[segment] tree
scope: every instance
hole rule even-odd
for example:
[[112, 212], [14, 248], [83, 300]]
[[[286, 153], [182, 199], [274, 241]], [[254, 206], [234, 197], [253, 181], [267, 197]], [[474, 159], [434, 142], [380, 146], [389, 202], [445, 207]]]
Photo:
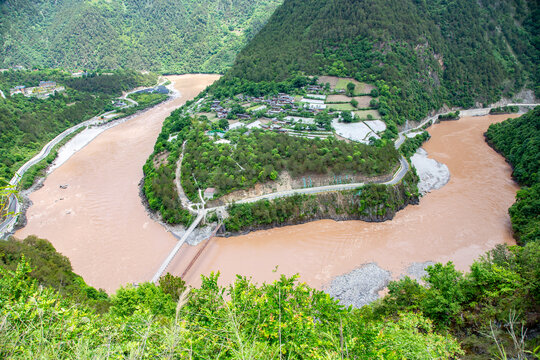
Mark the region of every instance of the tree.
[[186, 286], [185, 281], [178, 277], [174, 276], [169, 273], [159, 279], [159, 286], [163, 292], [163, 293], [171, 295], [173, 301], [178, 301], [180, 294], [185, 290]]
[[351, 82], [350, 81], [347, 85], [347, 87], [346, 91], [349, 96], [352, 96], [354, 93], [355, 88], [355, 84]]
[[358, 106], [358, 102], [357, 100], [353, 98], [350, 102], [353, 107], [357, 108]]
[[315, 123], [316, 123], [318, 127], [322, 128], [328, 131], [332, 129], [331, 123], [333, 118], [329, 115], [327, 110], [324, 111], [319, 113], [315, 116]]
[[219, 128], [224, 130], [228, 130], [229, 126], [229, 121], [228, 123], [227, 119], [220, 119], [218, 123]]
[[341, 115], [343, 122], [348, 123], [349, 123], [353, 122], [353, 118], [350, 112], [346, 111], [345, 111], [341, 113]]

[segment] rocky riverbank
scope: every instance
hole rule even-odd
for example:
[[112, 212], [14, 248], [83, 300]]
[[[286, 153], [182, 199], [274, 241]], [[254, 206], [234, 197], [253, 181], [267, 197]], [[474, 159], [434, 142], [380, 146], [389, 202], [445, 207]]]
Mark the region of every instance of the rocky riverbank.
[[[331, 296], [339, 300], [342, 305], [359, 308], [372, 302], [379, 298], [379, 292], [385, 289], [392, 279], [392, 273], [382, 268], [375, 263], [368, 263], [346, 274], [334, 278], [330, 284], [325, 290]], [[400, 274], [400, 278], [407, 276], [420, 281], [427, 275], [426, 268], [435, 263], [431, 261], [419, 263], [411, 263], [404, 274]]]
[[423, 195], [433, 190], [439, 189], [449, 182], [450, 178], [450, 172], [448, 168], [445, 164], [440, 163], [433, 159], [429, 158], [427, 152], [420, 147], [411, 158], [412, 165], [414, 166], [419, 177], [418, 188], [420, 194]]

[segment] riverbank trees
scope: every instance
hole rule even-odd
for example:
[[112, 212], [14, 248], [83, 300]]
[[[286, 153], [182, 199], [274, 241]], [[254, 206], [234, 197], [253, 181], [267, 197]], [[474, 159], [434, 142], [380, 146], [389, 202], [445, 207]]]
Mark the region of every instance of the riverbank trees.
[[410, 204], [418, 203], [417, 175], [413, 172], [409, 172], [398, 185], [369, 184], [354, 190], [330, 192], [314, 195], [297, 195], [269, 200], [263, 200], [251, 203], [233, 204], [228, 208], [229, 215], [224, 221], [225, 230], [229, 234], [234, 234], [279, 226], [292, 225], [320, 219], [349, 220], [353, 219], [376, 222], [389, 220], [393, 218], [397, 211]]
[[503, 155], [512, 166], [513, 170], [512, 176], [523, 188], [517, 192], [516, 201], [509, 210], [516, 240], [522, 244], [540, 241], [540, 106], [520, 117], [491, 125], [485, 135], [488, 144]]

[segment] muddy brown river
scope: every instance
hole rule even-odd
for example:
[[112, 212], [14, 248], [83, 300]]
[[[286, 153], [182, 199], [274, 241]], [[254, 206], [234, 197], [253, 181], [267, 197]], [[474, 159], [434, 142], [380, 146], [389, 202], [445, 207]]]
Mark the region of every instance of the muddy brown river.
[[410, 206], [399, 212], [393, 220], [382, 223], [368, 223], [360, 221], [338, 222], [327, 220], [251, 233], [247, 235], [230, 238], [213, 238], [186, 274], [186, 265], [196, 252], [191, 248], [178, 257], [169, 270], [177, 274], [185, 274], [186, 280], [196, 285], [200, 283], [199, 275], [220, 270], [222, 283], [229, 283], [234, 280], [236, 274], [251, 276], [257, 282], [272, 281], [282, 274], [300, 274], [300, 279], [315, 287], [323, 288], [336, 276], [345, 274], [364, 264], [375, 262], [381, 267], [392, 272], [394, 278], [399, 277], [412, 262], [439, 261], [444, 262], [453, 261], [459, 270], [466, 270], [475, 258], [501, 243], [514, 244], [507, 208], [513, 203], [518, 187], [511, 178], [511, 169], [504, 159], [485, 143], [483, 135], [489, 125], [507, 119], [509, 115], [470, 117], [435, 125], [429, 131], [432, 137], [424, 146], [430, 157], [448, 166], [451, 176], [449, 183], [423, 197], [418, 206]]
[[[194, 97], [217, 79], [219, 75], [184, 75], [168, 77], [180, 93], [178, 98], [156, 107], [102, 133], [48, 176], [42, 188], [29, 196], [33, 204], [27, 212], [28, 222], [26, 227], [16, 232], [15, 236], [21, 238], [34, 234], [51, 241], [58, 251], [70, 258], [75, 272], [83, 276], [87, 283], [110, 292], [127, 283], [149, 281], [169, 252], [175, 245], [176, 239], [159, 224], [149, 217], [140, 201], [138, 184], [143, 175], [142, 167], [151, 153], [164, 120], [172, 111]], [[64, 183], [68, 185], [67, 189], [60, 188]]]
[[[300, 274], [301, 280], [322, 289], [333, 277], [347, 273], [363, 264], [374, 262], [397, 277], [411, 262], [436, 261], [453, 261], [459, 269], [466, 270], [475, 258], [499, 243], [513, 243], [507, 209], [513, 202], [517, 186], [511, 179], [511, 170], [503, 158], [485, 144], [483, 134], [489, 124], [507, 119], [506, 115], [467, 118], [435, 125], [430, 130], [432, 137], [424, 146], [430, 157], [449, 166], [451, 178], [447, 185], [426, 195], [417, 206], [410, 206], [397, 214], [394, 220], [382, 223], [367, 223], [359, 221], [336, 222], [327, 220], [257, 232], [231, 238], [216, 238], [195, 247], [185, 245], [167, 270], [184, 278], [193, 285], [200, 284], [200, 275], [220, 270], [222, 284], [230, 283], [239, 273], [260, 282], [274, 280], [281, 274]], [[28, 225], [15, 234], [20, 238], [33, 234], [49, 239], [59, 251], [70, 258], [74, 268], [89, 284], [111, 292], [127, 283], [148, 281], [175, 244], [175, 238], [147, 215], [139, 197], [138, 183], [142, 177], [142, 167], [152, 149], [164, 119], [172, 110], [193, 97], [218, 77], [211, 75], [187, 75], [171, 77], [182, 96], [166, 104], [157, 107], [103, 133], [48, 176], [42, 188], [29, 196], [33, 203], [28, 212]], [[69, 184], [67, 189], [58, 188], [63, 184]]]

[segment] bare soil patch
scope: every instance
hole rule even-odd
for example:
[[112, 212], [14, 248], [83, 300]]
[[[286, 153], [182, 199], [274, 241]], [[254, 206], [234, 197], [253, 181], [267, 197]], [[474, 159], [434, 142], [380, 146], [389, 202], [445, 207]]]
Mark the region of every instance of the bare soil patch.
[[153, 164], [156, 169], [157, 169], [163, 165], [168, 165], [168, 163], [167, 159], [171, 152], [165, 151], [160, 153], [153, 159]]

